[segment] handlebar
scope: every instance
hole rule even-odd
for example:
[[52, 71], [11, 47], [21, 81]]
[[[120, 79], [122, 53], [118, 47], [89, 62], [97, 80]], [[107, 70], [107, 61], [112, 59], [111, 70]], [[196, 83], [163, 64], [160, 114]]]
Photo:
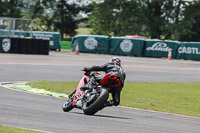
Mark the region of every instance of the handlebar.
[[80, 70], [86, 72], [84, 74], [88, 76], [89, 76], [91, 72], [89, 71]]

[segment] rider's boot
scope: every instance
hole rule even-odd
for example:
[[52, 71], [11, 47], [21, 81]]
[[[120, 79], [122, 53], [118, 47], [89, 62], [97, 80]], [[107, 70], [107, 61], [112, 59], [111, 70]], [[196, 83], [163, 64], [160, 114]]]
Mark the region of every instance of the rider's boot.
[[108, 101], [105, 103], [104, 104], [99, 110], [101, 110], [106, 107], [112, 106], [113, 105], [113, 101], [111, 100], [109, 101]]
[[83, 91], [93, 88], [92, 87], [90, 83], [88, 83], [86, 84], [82, 87], [80, 89]]
[[80, 89], [83, 91], [91, 89], [93, 84], [95, 83], [95, 77], [93, 76], [91, 76], [88, 83], [86, 84], [82, 87]]

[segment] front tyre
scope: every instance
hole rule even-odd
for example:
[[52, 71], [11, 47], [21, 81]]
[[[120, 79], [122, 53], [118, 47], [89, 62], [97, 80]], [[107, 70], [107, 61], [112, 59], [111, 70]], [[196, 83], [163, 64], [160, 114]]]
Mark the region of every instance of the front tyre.
[[94, 115], [98, 110], [99, 112], [99, 110], [104, 104], [107, 100], [109, 96], [109, 94], [107, 90], [103, 88], [102, 89], [99, 96], [92, 104], [87, 107], [83, 107], [85, 108], [83, 110], [84, 114], [89, 115]]
[[73, 99], [72, 98], [68, 98], [66, 102], [63, 104], [62, 108], [64, 112], [68, 112], [74, 108], [73, 104], [72, 106], [73, 102]]

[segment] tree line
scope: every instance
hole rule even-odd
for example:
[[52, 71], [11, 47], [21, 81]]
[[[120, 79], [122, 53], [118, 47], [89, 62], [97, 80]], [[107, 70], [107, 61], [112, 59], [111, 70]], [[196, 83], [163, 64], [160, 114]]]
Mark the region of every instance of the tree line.
[[[53, 31], [57, 31], [61, 33], [62, 39], [65, 35], [72, 37], [77, 34], [75, 30], [81, 22], [86, 24], [91, 30], [91, 34], [114, 36], [135, 35], [144, 36], [148, 38], [167, 39], [183, 41], [200, 41], [200, 0], [47, 0], [0, 0], [0, 16], [4, 17], [25, 18], [32, 19], [37, 23], [37, 27], [34, 27], [38, 30]], [[86, 17], [81, 17], [79, 13], [87, 14]]]

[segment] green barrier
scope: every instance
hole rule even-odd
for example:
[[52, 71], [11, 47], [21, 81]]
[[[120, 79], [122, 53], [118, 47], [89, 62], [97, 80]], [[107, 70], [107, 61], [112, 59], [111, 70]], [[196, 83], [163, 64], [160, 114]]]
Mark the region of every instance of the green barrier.
[[[22, 38], [30, 37], [30, 32], [26, 31], [20, 31], [16, 30], [14, 33], [14, 34], [13, 36], [13, 32], [11, 36], [13, 37], [17, 37]], [[8, 30], [0, 30], [0, 35], [3, 36], [8, 36]]]
[[96, 53], [101, 53], [108, 54], [109, 52], [109, 38], [108, 36], [92, 35], [82, 35], [80, 36], [75, 36], [72, 40], [72, 50], [75, 51], [76, 45], [78, 42], [79, 46], [79, 52], [83, 52]]
[[50, 49], [61, 49], [60, 40], [60, 33], [56, 32], [48, 32], [34, 31], [33, 34], [33, 38], [40, 39], [49, 40], [49, 43]]
[[200, 60], [200, 42], [180, 42], [180, 45], [177, 52], [177, 57], [175, 58], [179, 59], [183, 59], [196, 60]]
[[172, 48], [172, 58], [176, 58], [177, 50], [179, 46], [179, 42], [177, 41], [168, 41], [156, 39], [149, 39], [147, 40], [146, 41], [146, 42], [144, 54], [147, 57], [156, 57], [160, 58], [164, 57], [168, 57], [169, 48]]
[[0, 53], [10, 53], [11, 45], [11, 39], [6, 37], [0, 37]]
[[119, 55], [128, 55], [143, 56], [143, 52], [145, 41], [146, 40], [140, 39], [134, 39], [122, 37], [114, 37], [110, 38], [110, 54]]
[[[56, 32], [45, 32], [37, 31], [33, 31], [32, 38], [36, 39], [40, 39], [49, 40], [49, 45], [50, 49], [59, 49], [61, 48], [60, 41], [60, 33]], [[16, 31], [15, 30], [14, 35], [11, 36], [15, 37], [26, 38], [30, 38], [30, 32], [28, 31]], [[3, 36], [8, 35], [8, 30], [0, 30], [0, 35]]]

